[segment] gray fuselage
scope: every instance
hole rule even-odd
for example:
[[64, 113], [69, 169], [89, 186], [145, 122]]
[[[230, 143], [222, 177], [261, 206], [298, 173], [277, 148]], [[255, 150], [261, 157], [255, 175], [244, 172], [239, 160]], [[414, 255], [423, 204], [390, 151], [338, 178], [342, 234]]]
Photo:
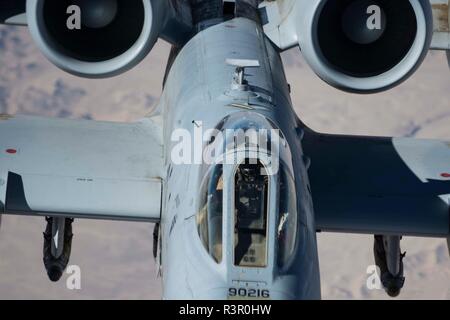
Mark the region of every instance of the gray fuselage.
[[[320, 299], [320, 280], [314, 216], [307, 172], [307, 165], [302, 152], [300, 123], [293, 109], [280, 55], [266, 37], [258, 24], [245, 18], [236, 18], [208, 28], [200, 32], [187, 43], [178, 54], [168, 74], [158, 110], [164, 117], [164, 129], [166, 174], [163, 189], [160, 240], [160, 260], [163, 282], [163, 299], [220, 299], [233, 298]], [[285, 144], [280, 157], [294, 182], [290, 202], [294, 199], [296, 208], [295, 233], [288, 261], [285, 266], [277, 263], [279, 252], [280, 198], [285, 196], [278, 186], [277, 177], [269, 177], [268, 190], [265, 248], [265, 262], [261, 268], [236, 265], [236, 229], [234, 198], [235, 168], [224, 165], [223, 174], [222, 204], [220, 251], [220, 261], [211, 257], [201, 240], [198, 229], [198, 214], [201, 206], [202, 184], [210, 167], [200, 163], [188, 164], [173, 163], [173, 149], [177, 142], [172, 136], [175, 131], [183, 130], [196, 136], [195, 128], [202, 126], [203, 130], [218, 128], [225, 122], [239, 129], [241, 119], [251, 122], [258, 122], [260, 126], [280, 130]], [[236, 68], [226, 63], [226, 59], [246, 59], [257, 60], [261, 66], [245, 70], [245, 78], [248, 82], [248, 90], [241, 91], [232, 89], [232, 81]]]

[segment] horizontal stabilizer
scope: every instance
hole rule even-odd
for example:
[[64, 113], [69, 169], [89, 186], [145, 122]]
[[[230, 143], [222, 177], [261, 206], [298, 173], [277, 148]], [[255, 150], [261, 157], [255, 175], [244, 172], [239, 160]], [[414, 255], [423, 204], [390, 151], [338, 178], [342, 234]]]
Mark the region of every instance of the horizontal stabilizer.
[[0, 24], [21, 25], [27, 25], [26, 12], [26, 0], [4, 0], [0, 2]]
[[450, 50], [450, 22], [449, 18], [450, 14], [450, 10], [448, 0], [432, 0], [433, 22], [433, 37], [431, 45], [431, 49], [446, 50]]

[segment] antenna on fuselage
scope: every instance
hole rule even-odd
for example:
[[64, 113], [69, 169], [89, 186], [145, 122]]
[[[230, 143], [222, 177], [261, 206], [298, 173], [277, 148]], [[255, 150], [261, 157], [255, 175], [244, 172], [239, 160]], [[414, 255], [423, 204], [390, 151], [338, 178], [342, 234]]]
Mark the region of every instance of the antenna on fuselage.
[[248, 91], [249, 87], [248, 88], [248, 83], [245, 78], [245, 68], [256, 68], [261, 66], [258, 60], [240, 59], [226, 59], [226, 64], [236, 67], [235, 73], [233, 77], [232, 84], [231, 86], [233, 90]]

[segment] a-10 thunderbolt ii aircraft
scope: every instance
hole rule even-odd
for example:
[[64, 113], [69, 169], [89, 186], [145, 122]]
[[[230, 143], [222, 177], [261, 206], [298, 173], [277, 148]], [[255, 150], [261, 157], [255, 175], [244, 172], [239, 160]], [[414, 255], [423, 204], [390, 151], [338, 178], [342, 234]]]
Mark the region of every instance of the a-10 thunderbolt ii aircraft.
[[44, 263], [50, 280], [59, 280], [68, 262], [71, 248], [73, 219], [84, 218], [155, 222], [154, 251], [162, 275], [164, 299], [317, 299], [321, 297], [316, 231], [374, 234], [374, 254], [382, 284], [390, 296], [397, 296], [404, 283], [402, 253], [399, 242], [402, 236], [450, 237], [450, 143], [437, 140], [321, 134], [306, 127], [294, 112], [280, 54], [284, 50], [298, 46], [306, 61], [319, 77], [334, 87], [356, 93], [372, 93], [389, 89], [405, 80], [416, 71], [430, 49], [448, 50], [450, 43], [448, 2], [440, 0], [238, 0], [234, 1], [200, 0], [1, 0], [0, 21], [5, 24], [26, 25], [37, 45], [51, 62], [68, 72], [82, 77], [99, 78], [117, 75], [137, 65], [150, 51], [159, 37], [172, 44], [161, 98], [155, 111], [140, 121], [128, 123], [54, 119], [15, 115], [0, 115], [0, 209], [2, 213], [45, 217], [48, 223], [44, 235]]

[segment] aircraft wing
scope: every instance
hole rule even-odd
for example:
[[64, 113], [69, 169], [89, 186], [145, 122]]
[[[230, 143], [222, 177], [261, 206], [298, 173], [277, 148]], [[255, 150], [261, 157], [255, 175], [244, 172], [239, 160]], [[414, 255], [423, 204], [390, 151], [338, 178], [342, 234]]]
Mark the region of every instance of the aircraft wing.
[[161, 136], [161, 127], [155, 118], [144, 119], [134, 123], [119, 123], [78, 120], [49, 119], [37, 117], [0, 115], [0, 213], [31, 215], [41, 215], [106, 219], [159, 221], [161, 201], [161, 174], [163, 163]]
[[446, 237], [450, 236], [450, 143], [436, 140], [421, 140], [406, 138], [382, 138], [321, 134], [306, 130], [304, 138], [304, 152], [312, 160], [309, 172], [316, 219], [317, 230], [377, 234], [390, 234]]

